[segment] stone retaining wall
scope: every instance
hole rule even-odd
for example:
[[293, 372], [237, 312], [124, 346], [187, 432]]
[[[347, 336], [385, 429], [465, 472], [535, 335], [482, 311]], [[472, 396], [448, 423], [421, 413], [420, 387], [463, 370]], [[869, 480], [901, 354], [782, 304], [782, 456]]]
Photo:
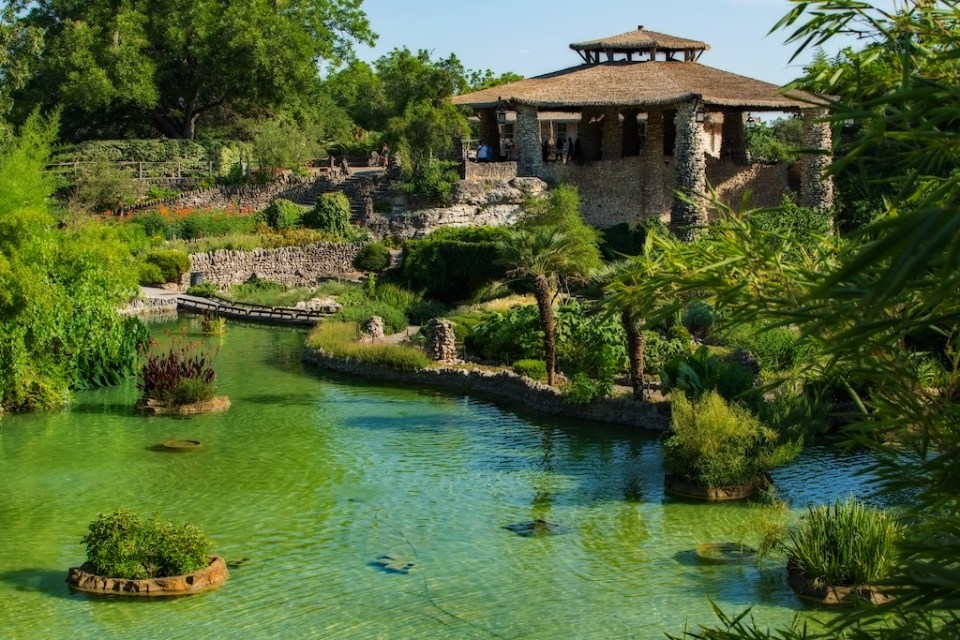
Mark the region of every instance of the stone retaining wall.
[[339, 169], [334, 168], [317, 175], [303, 177], [290, 174], [284, 175], [267, 184], [224, 185], [188, 192], [174, 198], [149, 203], [136, 207], [140, 209], [150, 209], [162, 205], [172, 208], [186, 209], [197, 208], [225, 209], [231, 207], [238, 210], [259, 211], [265, 209], [271, 201], [277, 198], [304, 201], [315, 201], [320, 194], [331, 190], [346, 179], [344, 175]]
[[406, 384], [437, 386], [463, 392], [472, 392], [493, 397], [549, 414], [629, 426], [656, 431], [665, 431], [669, 425], [669, 417], [660, 411], [659, 405], [636, 400], [629, 396], [599, 400], [588, 406], [573, 405], [565, 401], [556, 389], [508, 371], [494, 372], [456, 367], [441, 367], [412, 372], [403, 372], [367, 364], [352, 359], [332, 356], [318, 350], [305, 348], [302, 355], [303, 361], [331, 371], [384, 381]]
[[255, 250], [249, 252], [222, 250], [191, 255], [191, 272], [201, 272], [203, 281], [212, 283], [223, 289], [255, 278], [281, 283], [289, 287], [313, 286], [322, 280], [332, 278], [354, 278], [359, 276], [351, 263], [363, 244], [322, 242], [309, 245]]
[[[650, 173], [643, 157], [629, 157], [617, 160], [601, 161], [579, 165], [571, 163], [545, 163], [542, 168], [542, 175], [552, 183], [568, 183], [577, 187], [581, 195], [583, 219], [590, 225], [608, 227], [621, 223], [636, 224], [646, 218], [659, 217], [665, 220], [669, 217], [672, 199], [672, 159], [666, 158], [662, 174]], [[784, 195], [792, 194], [787, 175], [787, 165], [746, 164], [736, 163], [728, 159], [717, 160], [707, 156], [707, 179], [710, 186], [715, 189], [723, 202], [737, 206], [744, 193], [750, 190], [750, 207], [765, 207], [779, 205]]]
[[464, 164], [464, 175], [466, 180], [483, 180], [487, 179], [504, 180], [510, 180], [518, 176], [517, 167], [517, 162], [513, 161], [503, 162], [492, 162], [486, 163], [467, 161]]

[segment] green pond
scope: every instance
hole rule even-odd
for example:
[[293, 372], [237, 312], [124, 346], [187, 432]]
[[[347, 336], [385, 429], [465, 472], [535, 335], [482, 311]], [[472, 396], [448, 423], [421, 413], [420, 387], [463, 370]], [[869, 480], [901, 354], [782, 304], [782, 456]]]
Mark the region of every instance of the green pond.
[[[692, 551], [698, 544], [739, 539], [762, 519], [765, 510], [751, 503], [702, 505], [665, 496], [658, 435], [529, 414], [485, 399], [427, 389], [380, 386], [304, 368], [299, 358], [303, 334], [293, 330], [229, 325], [217, 358], [219, 387], [234, 403], [225, 414], [183, 418], [135, 416], [135, 385], [84, 393], [63, 413], [0, 417], [0, 638], [574, 638], [655, 638], [714, 621], [710, 601], [733, 613], [749, 607], [762, 625], [787, 624], [798, 614], [815, 624], [831, 614], [801, 602], [788, 588], [778, 562], [760, 567], [701, 563]], [[201, 526], [215, 541], [215, 551], [231, 561], [243, 560], [220, 590], [183, 598], [142, 600], [73, 594], [63, 582], [68, 568], [83, 562], [82, 535], [98, 513], [122, 508]], [[826, 447], [812, 447], [794, 464], [772, 475], [793, 510], [851, 493], [866, 493], [865, 480], [854, 474], [867, 460]], [[556, 535], [522, 536], [506, 527], [535, 520], [548, 521]], [[155, 445], [173, 439], [197, 439], [203, 447], [183, 454], [160, 451]], [[416, 565], [407, 573], [390, 571], [375, 562], [385, 554]], [[180, 320], [195, 332], [195, 320]]]

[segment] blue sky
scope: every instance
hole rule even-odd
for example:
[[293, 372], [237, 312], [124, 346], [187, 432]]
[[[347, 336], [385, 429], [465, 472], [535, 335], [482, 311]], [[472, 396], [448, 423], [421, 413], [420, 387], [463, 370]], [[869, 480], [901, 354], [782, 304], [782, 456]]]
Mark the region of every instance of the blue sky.
[[[431, 50], [434, 59], [454, 53], [469, 70], [490, 68], [496, 73], [512, 71], [528, 77], [578, 64], [581, 58], [567, 46], [571, 43], [614, 35], [635, 29], [641, 24], [650, 30], [707, 42], [711, 47], [699, 61], [712, 67], [783, 85], [801, 74], [801, 67], [811, 59], [808, 52], [789, 64], [793, 49], [782, 44], [787, 35], [782, 32], [766, 35], [791, 6], [787, 0], [556, 0], [364, 0], [362, 7], [380, 38], [374, 48], [362, 46], [356, 51], [361, 59], [372, 61], [396, 47]], [[891, 7], [894, 0], [877, 0], [876, 5]]]

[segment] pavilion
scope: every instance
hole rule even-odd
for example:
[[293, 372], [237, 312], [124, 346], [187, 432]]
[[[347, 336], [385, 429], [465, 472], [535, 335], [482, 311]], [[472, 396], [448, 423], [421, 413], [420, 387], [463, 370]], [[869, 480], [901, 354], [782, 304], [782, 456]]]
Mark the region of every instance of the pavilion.
[[[832, 143], [829, 124], [822, 121], [824, 103], [807, 94], [782, 92], [778, 86], [703, 65], [698, 60], [709, 47], [706, 43], [649, 31], [640, 26], [637, 30], [611, 37], [569, 45], [583, 59], [581, 64], [541, 76], [454, 97], [453, 104], [473, 107], [480, 121], [480, 140], [497, 149], [516, 144], [516, 161], [482, 165], [467, 163], [466, 177], [536, 176], [551, 182], [570, 182], [580, 187], [585, 218], [594, 225], [609, 226], [623, 222], [633, 224], [651, 215], [665, 218], [681, 233], [709, 221], [704, 198], [708, 184], [724, 201], [737, 202], [749, 189], [752, 207], [777, 205], [784, 195], [799, 190], [798, 203], [822, 209], [832, 207], [832, 185], [824, 173]], [[745, 128], [753, 122], [753, 114], [765, 112], [790, 113], [803, 119], [804, 147], [825, 152], [804, 154], [799, 163], [799, 179], [790, 177], [787, 166], [750, 163], [746, 157]], [[544, 152], [559, 141], [567, 147], [559, 161], [549, 162], [558, 155]], [[566, 117], [553, 128], [558, 113]]]

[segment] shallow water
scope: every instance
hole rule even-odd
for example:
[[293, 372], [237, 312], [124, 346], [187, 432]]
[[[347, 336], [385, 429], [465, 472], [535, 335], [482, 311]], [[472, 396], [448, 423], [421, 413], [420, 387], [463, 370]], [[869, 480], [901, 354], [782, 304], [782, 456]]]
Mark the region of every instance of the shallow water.
[[[798, 612], [815, 623], [829, 614], [804, 604], [791, 593], [776, 562], [763, 567], [701, 564], [691, 550], [699, 543], [737, 539], [761, 520], [764, 510], [749, 503], [707, 505], [665, 497], [659, 444], [655, 435], [534, 416], [460, 394], [372, 385], [303, 368], [298, 357], [303, 336], [295, 331], [229, 325], [217, 361], [220, 388], [234, 403], [226, 414], [187, 418], [140, 417], [133, 413], [134, 385], [80, 394], [67, 412], [0, 418], [0, 638], [503, 638], [656, 638], [714, 620], [710, 600], [732, 613], [751, 607], [762, 625], [788, 624]], [[143, 601], [71, 594], [64, 583], [67, 568], [82, 563], [85, 527], [99, 513], [122, 507], [200, 526], [215, 540], [215, 551], [231, 561], [247, 558], [220, 590], [185, 598]], [[862, 455], [843, 455], [826, 446], [809, 448], [797, 462], [772, 474], [793, 509], [865, 490], [865, 480], [852, 474], [867, 463]], [[557, 535], [524, 537], [504, 527], [535, 519], [555, 524]], [[154, 446], [170, 439], [198, 439], [203, 447], [187, 453], [160, 453]], [[375, 561], [385, 554], [416, 565], [408, 573], [391, 572]]]

